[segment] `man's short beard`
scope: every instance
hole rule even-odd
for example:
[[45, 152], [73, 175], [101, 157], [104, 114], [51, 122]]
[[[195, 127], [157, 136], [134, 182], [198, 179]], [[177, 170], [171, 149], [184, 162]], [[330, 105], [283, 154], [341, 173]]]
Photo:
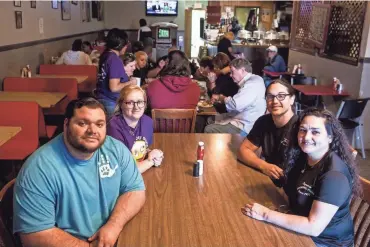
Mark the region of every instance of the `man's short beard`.
[[85, 146], [79, 143], [78, 142], [74, 137], [71, 132], [69, 128], [69, 125], [67, 125], [67, 129], [66, 138], [68, 142], [72, 147], [81, 152], [86, 153], [93, 153], [98, 149], [104, 144], [105, 138], [99, 144], [96, 148], [88, 148]]

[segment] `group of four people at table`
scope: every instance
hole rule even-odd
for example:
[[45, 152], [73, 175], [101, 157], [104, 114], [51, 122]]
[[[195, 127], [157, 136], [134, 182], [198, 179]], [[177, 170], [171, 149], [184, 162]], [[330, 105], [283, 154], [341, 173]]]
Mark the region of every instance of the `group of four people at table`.
[[[152, 140], [153, 128], [151, 119], [143, 114], [147, 101], [145, 91], [135, 85], [125, 85], [114, 95], [119, 102], [113, 106], [113, 117], [108, 122], [104, 101], [91, 98], [72, 101], [67, 107], [63, 133], [58, 136], [35, 152], [25, 163], [17, 178], [15, 189], [14, 212], [14, 232], [20, 235], [24, 246], [114, 246], [123, 227], [138, 212], [145, 202], [145, 188], [141, 173], [153, 166], [160, 166], [164, 156], [163, 152], [157, 149], [147, 151]], [[350, 150], [348, 142], [339, 123], [331, 113], [325, 110], [307, 109], [298, 118], [293, 111], [295, 96], [294, 90], [291, 85], [281, 80], [274, 80], [265, 91], [265, 101], [259, 103], [266, 106], [269, 113], [260, 117], [252, 124], [245, 140], [241, 146], [238, 157], [243, 163], [258, 169], [273, 179], [275, 184], [283, 187], [288, 197], [292, 214], [281, 213], [267, 208], [257, 203], [245, 205], [242, 209], [243, 213], [255, 219], [266, 221], [312, 237], [317, 246], [352, 246], [354, 241], [353, 224], [349, 209], [349, 203], [353, 194], [358, 195], [361, 191], [355, 163]], [[254, 77], [245, 68], [248, 64], [243, 58], [231, 63], [231, 75], [235, 82], [244, 81], [239, 90], [248, 85], [248, 80], [241, 79]], [[254, 153], [261, 146], [263, 159]], [[107, 59], [117, 59], [112, 54], [106, 53]], [[121, 87], [119, 80], [111, 82], [116, 87]], [[235, 100], [231, 97], [224, 100], [226, 104]], [[101, 71], [110, 71], [108, 66]]]

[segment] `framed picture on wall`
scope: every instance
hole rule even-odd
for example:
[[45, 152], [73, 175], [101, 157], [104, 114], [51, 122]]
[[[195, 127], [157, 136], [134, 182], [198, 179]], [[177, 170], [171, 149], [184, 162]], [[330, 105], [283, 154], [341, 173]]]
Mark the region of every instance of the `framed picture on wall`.
[[92, 18], [98, 18], [98, 1], [92, 1]]
[[32, 8], [36, 8], [36, 1], [30, 1], [31, 7]]
[[16, 29], [21, 29], [22, 27], [22, 12], [20, 11], [15, 11], [15, 17], [16, 25]]
[[14, 6], [17, 7], [21, 7], [21, 1], [14, 1]]
[[98, 13], [97, 20], [100, 21], [104, 20], [104, 3], [103, 1], [99, 1], [98, 4]]
[[81, 21], [84, 22], [90, 22], [91, 20], [91, 16], [90, 14], [91, 10], [91, 6], [90, 8], [91, 2], [89, 1], [82, 1], [80, 2], [81, 16]]
[[77, 5], [78, 5], [78, 1], [72, 1], [72, 4]]
[[62, 20], [71, 20], [71, 4], [69, 0], [64, 0], [62, 1], [61, 2], [61, 6]]
[[51, 1], [52, 7], [52, 9], [58, 9], [58, 0], [53, 0]]

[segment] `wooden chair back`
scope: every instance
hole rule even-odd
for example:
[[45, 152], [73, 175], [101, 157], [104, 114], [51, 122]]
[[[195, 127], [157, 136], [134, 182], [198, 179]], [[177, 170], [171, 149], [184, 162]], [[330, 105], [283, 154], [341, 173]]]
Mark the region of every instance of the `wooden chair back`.
[[363, 189], [363, 193], [361, 197], [356, 197], [352, 199], [351, 203], [350, 208], [354, 223], [355, 243], [355, 247], [365, 247], [370, 246], [370, 181], [360, 177], [361, 184]]
[[152, 109], [152, 114], [154, 129], [154, 133], [194, 133], [195, 126], [196, 114], [197, 114], [196, 109]]

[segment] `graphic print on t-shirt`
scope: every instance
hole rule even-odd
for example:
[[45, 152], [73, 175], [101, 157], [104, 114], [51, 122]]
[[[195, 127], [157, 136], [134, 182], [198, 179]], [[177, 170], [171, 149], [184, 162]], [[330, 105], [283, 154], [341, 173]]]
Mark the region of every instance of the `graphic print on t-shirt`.
[[105, 81], [105, 80], [107, 76], [107, 74], [104, 68], [104, 64], [101, 69], [101, 71], [102, 72], [98, 73], [98, 81]]
[[110, 165], [109, 157], [105, 156], [102, 154], [101, 156], [100, 154], [100, 159], [98, 162], [98, 166], [99, 170], [100, 178], [107, 178], [112, 177], [115, 173], [115, 172], [118, 167], [118, 165], [117, 165], [112, 169]]
[[135, 160], [139, 162], [145, 159], [147, 152], [148, 147], [148, 143], [146, 138], [142, 136], [137, 136], [135, 141], [132, 147], [131, 152], [134, 157]]
[[314, 191], [312, 190], [312, 186], [309, 185], [304, 182], [303, 183], [303, 184], [297, 188], [298, 193], [302, 195], [309, 196], [314, 196]]

